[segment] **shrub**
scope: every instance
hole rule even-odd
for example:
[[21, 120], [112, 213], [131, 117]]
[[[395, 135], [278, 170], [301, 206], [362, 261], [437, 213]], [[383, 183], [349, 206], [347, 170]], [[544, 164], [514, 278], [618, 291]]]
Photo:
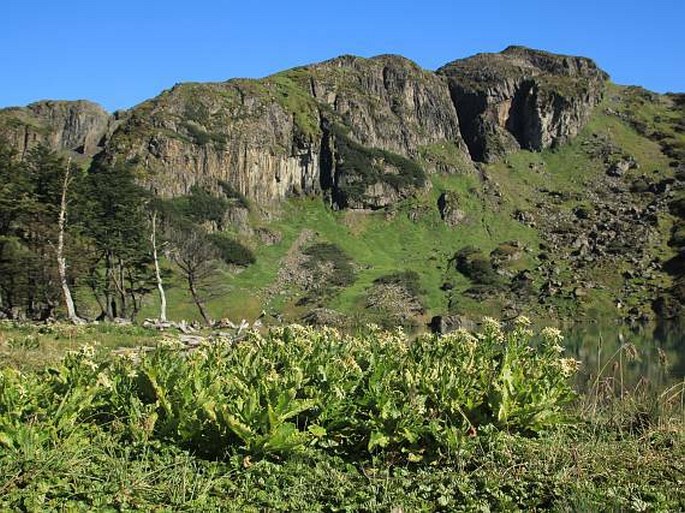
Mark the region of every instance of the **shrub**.
[[669, 207], [672, 214], [681, 218], [685, 218], [685, 193], [679, 191], [671, 202], [670, 201]]
[[340, 247], [335, 244], [329, 243], [317, 243], [305, 249], [303, 253], [309, 257], [305, 267], [316, 272], [327, 266], [331, 270], [331, 274], [326, 277], [328, 285], [336, 287], [344, 287], [352, 284], [355, 280], [355, 271], [352, 265], [352, 260]]
[[220, 258], [227, 263], [242, 266], [247, 266], [256, 262], [256, 258], [253, 252], [247, 247], [238, 241], [224, 234], [218, 233], [208, 235], [209, 240], [218, 250]]
[[420, 284], [420, 278], [417, 272], [413, 271], [400, 271], [380, 276], [374, 280], [374, 284], [382, 285], [389, 284], [398, 285], [404, 288], [411, 295], [415, 297], [421, 296], [424, 292]]
[[163, 343], [155, 351], [96, 362], [90, 348], [72, 354], [48, 373], [25, 376], [11, 369], [0, 370], [0, 443], [6, 450], [21, 451], [36, 442], [36, 436], [58, 439], [66, 433], [97, 426], [104, 430], [113, 430], [135, 443], [161, 440], [212, 458], [222, 458], [235, 453], [260, 455], [296, 453], [314, 444], [326, 451], [348, 456], [386, 451], [417, 462], [426, 455], [454, 454], [473, 435], [496, 428], [524, 434], [541, 432], [566, 419], [562, 408], [574, 397], [570, 383], [578, 362], [561, 357], [559, 331], [543, 330], [538, 344], [522, 318], [513, 330], [505, 332], [494, 320], [486, 320], [480, 333], [460, 331], [441, 337], [423, 335], [413, 342], [401, 331], [385, 332], [372, 328], [357, 336], [347, 336], [333, 329], [314, 330], [295, 325], [274, 330], [264, 335], [252, 332], [241, 342], [218, 340], [190, 352], [172, 342]]
[[247, 198], [239, 191], [232, 186], [229, 182], [222, 180], [221, 179], [218, 183], [224, 195], [229, 199], [233, 200], [240, 206], [247, 209], [249, 208], [249, 203]]
[[[363, 201], [365, 192], [368, 187], [376, 183], [386, 183], [398, 191], [412, 187], [422, 187], [427, 179], [424, 170], [415, 162], [399, 155], [385, 150], [365, 147], [354, 141], [347, 135], [342, 127], [335, 125], [330, 129], [334, 137], [338, 160], [337, 164], [339, 173], [342, 178], [339, 187], [343, 202], [342, 207], [346, 206], [349, 200], [356, 201]], [[386, 166], [392, 166], [397, 172], [393, 173], [386, 171]]]
[[223, 221], [226, 212], [230, 205], [228, 199], [216, 196], [206, 189], [199, 186], [195, 185], [190, 188], [190, 194], [169, 200], [164, 201], [160, 206], [166, 216], [172, 219], [181, 221], [198, 223], [211, 222], [215, 223], [220, 226]]
[[494, 268], [490, 259], [486, 256], [479, 249], [469, 246], [458, 251], [453, 258], [454, 265], [458, 271], [478, 285], [496, 285], [501, 281]]
[[220, 145], [224, 145], [228, 140], [224, 134], [213, 132], [209, 132], [199, 125], [191, 122], [186, 122], [181, 125], [185, 128], [194, 143], [200, 146], [204, 146], [208, 144], [213, 143]]

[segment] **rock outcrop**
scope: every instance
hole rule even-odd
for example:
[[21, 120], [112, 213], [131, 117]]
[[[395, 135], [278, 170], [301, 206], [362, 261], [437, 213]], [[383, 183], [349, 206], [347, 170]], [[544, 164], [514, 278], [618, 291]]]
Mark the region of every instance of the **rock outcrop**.
[[400, 56], [385, 55], [367, 59], [350, 55], [286, 71], [258, 80], [237, 79], [219, 83], [183, 83], [113, 118], [96, 105], [86, 102], [38, 102], [27, 107], [0, 110], [0, 131], [22, 154], [39, 142], [57, 150], [72, 150], [108, 163], [135, 164], [142, 184], [165, 198], [187, 194], [195, 184], [219, 193], [225, 185], [263, 206], [293, 195], [323, 195], [336, 208], [378, 209], [391, 205], [427, 185], [426, 174], [432, 172], [455, 172], [464, 161], [489, 160], [520, 147], [538, 150], [561, 142], [579, 132], [599, 98], [606, 75], [586, 58], [560, 56], [514, 47], [500, 54], [482, 55], [451, 63], [433, 73]]
[[[249, 198], [261, 203], [267, 203], [291, 195], [319, 193], [322, 189], [330, 191], [333, 197], [342, 197], [337, 189], [347, 183], [362, 183], [348, 170], [343, 174], [338, 142], [344, 137], [359, 148], [378, 149], [411, 159], [417, 157], [420, 147], [447, 141], [466, 149], [461, 137], [456, 113], [445, 80], [399, 56], [382, 56], [370, 59], [346, 56], [318, 64], [294, 69], [259, 80], [236, 80], [212, 84], [182, 84], [132, 109], [109, 140], [102, 159], [136, 162], [145, 169], [148, 186], [164, 196], [184, 195], [192, 185], [199, 183], [211, 187], [223, 180]], [[362, 180], [364, 189], [355, 200], [346, 201], [344, 206], [381, 206], [386, 203], [377, 196], [400, 197], [404, 195], [397, 180]], [[379, 175], [395, 173], [389, 164]], [[334, 135], [331, 127], [339, 128]]]
[[349, 135], [363, 146], [388, 150], [407, 157], [414, 157], [420, 147], [444, 141], [454, 142], [466, 150], [460, 134], [458, 119], [447, 87], [443, 80], [431, 72], [424, 70], [408, 59], [394, 55], [383, 55], [369, 59], [345, 56], [306, 68], [310, 75], [312, 95], [324, 105], [323, 117], [330, 108], [335, 117], [350, 129]]
[[113, 133], [99, 158], [109, 162], [125, 162], [134, 164], [141, 168], [141, 181], [157, 194], [168, 197], [187, 194], [194, 184], [216, 189], [223, 182], [258, 203], [267, 203], [290, 194], [315, 193], [318, 189], [318, 142], [302, 134], [293, 115], [276, 100], [277, 91], [258, 81], [234, 80], [225, 83], [211, 84], [181, 84], [134, 108], [123, 117], [121, 125]]
[[96, 103], [80, 100], [78, 101], [42, 101], [31, 104], [24, 108], [8, 108], [0, 110], [0, 134], [22, 155], [38, 144], [43, 144], [56, 151], [70, 150], [86, 156], [92, 156], [102, 149], [100, 145], [110, 126], [112, 117]]
[[513, 46], [498, 54], [482, 54], [450, 63], [438, 70], [438, 74], [447, 77], [452, 97], [458, 113], [463, 137], [474, 160], [491, 161], [507, 153], [520, 149], [539, 150], [560, 144], [575, 136], [586, 123], [593, 108], [601, 100], [607, 75], [588, 58], [559, 55]]
[[465, 212], [460, 208], [458, 195], [452, 191], [444, 192], [439, 196], [437, 204], [442, 219], [449, 227], [454, 227], [462, 223], [466, 217]]

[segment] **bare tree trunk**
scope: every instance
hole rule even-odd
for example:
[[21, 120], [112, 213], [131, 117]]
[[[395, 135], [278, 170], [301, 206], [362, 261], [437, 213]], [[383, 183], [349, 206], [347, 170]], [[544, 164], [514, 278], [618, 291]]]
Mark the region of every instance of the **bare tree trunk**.
[[187, 278], [188, 281], [189, 289], [192, 297], [206, 325], [210, 325], [211, 323], [204, 308], [203, 303], [198, 294], [195, 286], [195, 282], [194, 278], [189, 274]]
[[167, 303], [160, 270], [156, 240], [156, 226], [157, 212], [153, 212], [151, 219], [152, 225], [151, 242], [152, 246], [156, 280], [161, 303], [159, 320], [162, 322], [167, 322], [167, 317], [166, 313]]
[[59, 276], [69, 321], [76, 323], [82, 322], [76, 313], [72, 295], [68, 284], [66, 271], [67, 269], [66, 259], [64, 255], [64, 236], [67, 213], [67, 195], [70, 179], [71, 158], [69, 159], [66, 169], [61, 194], [61, 199], [58, 226], [59, 231], [58, 235], [57, 258]]

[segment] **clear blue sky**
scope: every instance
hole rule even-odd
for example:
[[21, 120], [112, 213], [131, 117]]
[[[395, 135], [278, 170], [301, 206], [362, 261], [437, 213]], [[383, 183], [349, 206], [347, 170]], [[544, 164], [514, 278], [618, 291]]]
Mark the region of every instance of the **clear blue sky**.
[[592, 57], [620, 84], [640, 84], [654, 91], [685, 91], [685, 0], [545, 0], [491, 0], [357, 1], [271, 1], [81, 0], [1, 0], [0, 47], [3, 73], [0, 82], [0, 106], [21, 105], [40, 99], [91, 99], [111, 110], [130, 107], [181, 81], [219, 81], [234, 77], [260, 77], [283, 69], [346, 54], [370, 56], [382, 53], [399, 53], [432, 70], [451, 60], [484, 51], [499, 51], [512, 44]]

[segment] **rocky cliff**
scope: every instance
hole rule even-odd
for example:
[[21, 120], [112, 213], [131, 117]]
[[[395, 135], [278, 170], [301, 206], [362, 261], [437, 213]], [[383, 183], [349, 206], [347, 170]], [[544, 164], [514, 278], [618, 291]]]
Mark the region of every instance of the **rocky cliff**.
[[368, 59], [346, 56], [319, 64], [294, 69], [259, 80], [236, 80], [212, 84], [182, 84], [131, 110], [110, 139], [101, 158], [134, 162], [146, 170], [146, 181], [157, 193], [167, 196], [184, 194], [196, 183], [211, 187], [223, 181], [253, 200], [264, 204], [292, 194], [313, 194], [353, 183], [362, 189], [351, 204], [362, 206], [378, 205], [378, 196], [401, 196], [399, 180], [382, 180], [382, 175], [397, 175], [397, 168], [376, 153], [374, 177], [360, 179], [348, 168], [346, 177], [342, 176], [341, 157], [337, 151], [341, 139], [349, 140], [356, 148], [378, 149], [397, 157], [415, 158], [422, 146], [448, 141], [465, 150], [459, 129], [457, 116], [445, 81], [402, 57], [384, 56]]
[[601, 100], [608, 75], [587, 58], [558, 55], [516, 46], [511, 46], [499, 54], [483, 54], [450, 63], [438, 70], [438, 74], [447, 78], [454, 103], [458, 113], [463, 135], [474, 160], [491, 161], [518, 148], [537, 150], [560, 144], [575, 136], [588, 120], [594, 106]]
[[96, 105], [86, 102], [45, 102], [0, 111], [0, 130], [22, 154], [38, 142], [59, 150], [70, 149], [107, 162], [125, 162], [138, 166], [142, 183], [162, 196], [186, 195], [195, 184], [219, 192], [224, 184], [262, 205], [293, 195], [324, 194], [335, 207], [380, 209], [427, 185], [426, 174], [436, 171], [456, 172], [460, 162], [489, 161], [517, 148], [537, 150], [560, 143], [579, 132], [600, 97], [606, 75], [588, 59], [555, 55], [512, 46], [500, 54], [484, 54], [451, 63], [433, 73], [400, 56], [384, 55], [369, 59], [347, 56], [282, 72], [259, 80], [236, 79], [221, 83], [183, 83], [113, 118]]
[[82, 101], [42, 101], [31, 104], [24, 108], [9, 108], [0, 110], [0, 132], [21, 155], [40, 143], [56, 151], [70, 150], [86, 156], [92, 156], [101, 150], [100, 146], [110, 126], [111, 116], [96, 103]]
[[[253, 251], [260, 266], [260, 273], [238, 273], [230, 279], [236, 294], [216, 305], [217, 311], [232, 308], [231, 316], [254, 317], [263, 309], [295, 319], [315, 311], [337, 320], [353, 313], [373, 322], [385, 322], [393, 311], [409, 312], [406, 319], [391, 322], [415, 326], [437, 313], [464, 316], [529, 314], [562, 319], [619, 317], [633, 321], [682, 315], [685, 293], [684, 262], [685, 234], [683, 98], [614, 85], [591, 60], [514, 47], [497, 54], [482, 54], [448, 64], [433, 73], [400, 56], [386, 55], [369, 59], [347, 56], [293, 69], [258, 80], [236, 79], [220, 83], [182, 83], [131, 109], [110, 116], [88, 103], [45, 102], [24, 108], [0, 110], [0, 137], [7, 136], [22, 153], [40, 141], [54, 148], [80, 151], [101, 163], [125, 163], [136, 167], [139, 180], [161, 196], [212, 202], [225, 212], [206, 221], [206, 227], [237, 238]], [[349, 264], [342, 287], [326, 287], [329, 268], [343, 256]], [[289, 196], [318, 196], [328, 201], [292, 202], [277, 210], [269, 207]], [[323, 258], [321, 278], [290, 280], [286, 276], [309, 276], [310, 263]], [[330, 260], [307, 253], [318, 245], [338, 253]], [[254, 213], [279, 211], [279, 215], [250, 216], [249, 207]], [[325, 291], [312, 296], [310, 282]], [[349, 210], [332, 216], [329, 207]]]

